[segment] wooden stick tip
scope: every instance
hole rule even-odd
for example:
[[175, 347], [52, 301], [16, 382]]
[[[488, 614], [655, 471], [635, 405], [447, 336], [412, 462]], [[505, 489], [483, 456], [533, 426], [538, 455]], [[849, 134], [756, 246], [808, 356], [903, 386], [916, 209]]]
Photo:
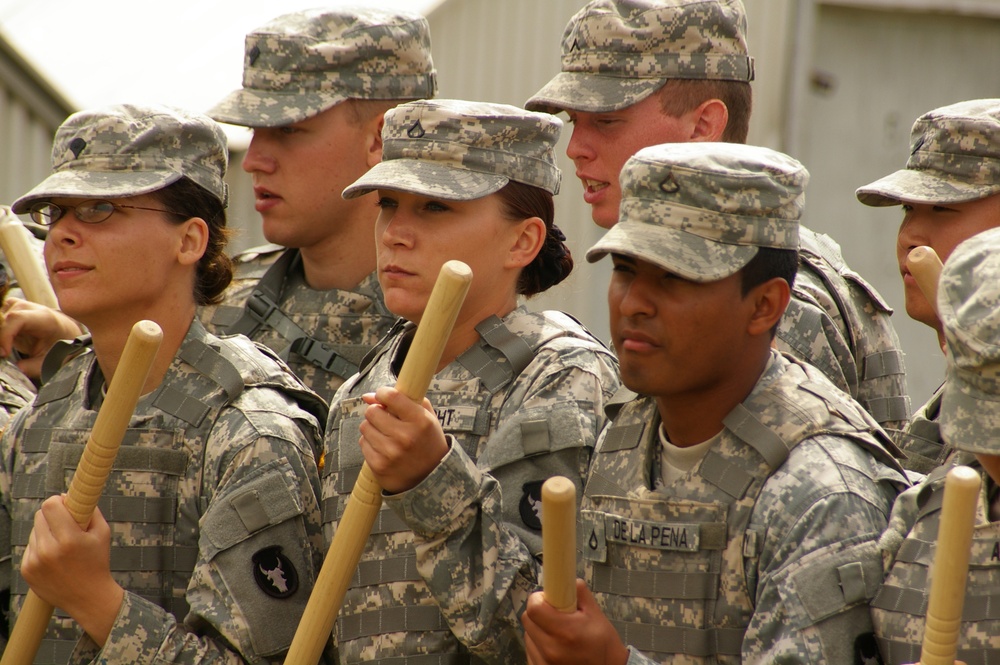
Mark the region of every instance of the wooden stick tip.
[[545, 481], [542, 488], [542, 494], [543, 500], [550, 499], [548, 500], [568, 497], [575, 497], [576, 491], [576, 487], [568, 478], [561, 476], [553, 476]]
[[946, 477], [946, 484], [956, 484], [969, 487], [978, 487], [980, 484], [980, 475], [973, 469], [967, 466], [960, 465], [953, 468], [949, 471]]
[[935, 251], [930, 246], [918, 246], [911, 250], [907, 256], [907, 264], [917, 264], [927, 262], [940, 262]]
[[147, 340], [154, 341], [159, 341], [162, 337], [162, 329], [158, 324], [150, 320], [140, 320], [133, 325], [132, 330], [132, 334]]
[[441, 272], [447, 274], [452, 277], [459, 280], [468, 281], [472, 279], [472, 271], [470, 267], [462, 261], [454, 260], [449, 260], [442, 265]]

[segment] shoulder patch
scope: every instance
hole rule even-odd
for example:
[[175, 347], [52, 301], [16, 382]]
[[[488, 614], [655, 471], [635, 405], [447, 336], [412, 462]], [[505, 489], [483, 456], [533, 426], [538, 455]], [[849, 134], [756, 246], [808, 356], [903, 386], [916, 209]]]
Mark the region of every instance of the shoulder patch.
[[252, 557], [253, 576], [258, 586], [268, 596], [280, 599], [288, 598], [294, 595], [298, 589], [298, 574], [291, 560], [283, 554], [281, 546], [272, 546], [258, 551]]
[[541, 530], [542, 526], [541, 519], [542, 506], [541, 495], [541, 490], [544, 480], [527, 482], [523, 486], [523, 493], [519, 505], [519, 510], [523, 523], [529, 528], [535, 530]]

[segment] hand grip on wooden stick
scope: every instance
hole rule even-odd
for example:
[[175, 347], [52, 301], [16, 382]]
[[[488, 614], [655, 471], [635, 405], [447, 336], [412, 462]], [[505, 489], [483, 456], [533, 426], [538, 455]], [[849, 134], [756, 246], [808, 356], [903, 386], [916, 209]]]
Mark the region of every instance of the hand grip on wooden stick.
[[561, 476], [554, 476], [545, 481], [542, 487], [542, 520], [544, 596], [547, 602], [562, 612], [569, 613], [577, 610], [576, 582], [576, 487], [569, 479]]
[[937, 301], [938, 285], [942, 269], [942, 262], [933, 249], [927, 246], [919, 246], [911, 250], [907, 256], [907, 267], [914, 278], [921, 291], [935, 312], [937, 312]]
[[29, 232], [8, 207], [4, 206], [0, 208], [0, 246], [13, 271], [15, 277], [27, 300], [55, 309], [59, 307], [58, 302], [41, 259], [29, 241]]
[[[305, 665], [317, 663], [332, 632], [335, 620], [381, 506], [381, 489], [366, 462], [353, 488], [289, 650], [285, 662]], [[442, 267], [397, 379], [396, 388], [415, 401], [421, 401], [434, 375], [472, 279], [472, 273], [468, 266], [458, 261], [448, 261]]]
[[[70, 512], [81, 528], [88, 525], [106, 482], [126, 430], [162, 339], [162, 330], [153, 321], [139, 321], [133, 327], [116, 370], [108, 386], [107, 393], [64, 500]], [[0, 665], [30, 665], [33, 661], [49, 623], [54, 608], [29, 590], [2, 657]]]
[[931, 573], [932, 578], [920, 661], [921, 665], [954, 665], [956, 655], [966, 587], [971, 545], [980, 486], [980, 475], [967, 466], [956, 466], [946, 476], [945, 489], [935, 556]]

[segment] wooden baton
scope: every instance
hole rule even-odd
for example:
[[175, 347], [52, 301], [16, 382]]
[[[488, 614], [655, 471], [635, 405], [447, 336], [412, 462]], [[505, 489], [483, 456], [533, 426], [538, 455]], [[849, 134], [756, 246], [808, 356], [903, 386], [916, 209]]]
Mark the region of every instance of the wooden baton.
[[972, 536], [980, 487], [980, 475], [968, 466], [956, 466], [948, 472], [945, 482], [945, 490], [933, 566], [931, 570], [931, 585], [920, 661], [921, 665], [954, 665], [956, 655], [966, 587]]
[[[330, 635], [349, 583], [353, 576], [381, 506], [381, 489], [368, 465], [364, 463], [348, 500], [285, 660], [289, 664], [314, 664], [318, 662]], [[459, 261], [448, 261], [442, 266], [397, 379], [396, 389], [415, 401], [421, 401], [434, 375], [472, 279], [472, 272], [467, 265]]]
[[[162, 331], [156, 323], [151, 321], [139, 321], [132, 328], [119, 363], [110, 383], [79, 463], [71, 481], [64, 503], [79, 525], [84, 529], [88, 525], [108, 477], [122, 440], [162, 340]], [[29, 590], [11, 633], [9, 642], [0, 661], [0, 665], [29, 665], [33, 662], [52, 615], [53, 607]]]
[[59, 308], [58, 302], [42, 261], [30, 244], [29, 239], [29, 232], [7, 206], [1, 206], [0, 211], [0, 247], [11, 266], [15, 277], [27, 300], [55, 309]]
[[570, 613], [577, 610], [576, 582], [576, 487], [569, 479], [561, 476], [554, 476], [545, 481], [542, 487], [542, 520], [544, 596], [547, 602], [563, 613]]
[[914, 278], [919, 288], [935, 312], [937, 312], [937, 301], [938, 285], [942, 269], [942, 262], [934, 250], [928, 246], [919, 246], [911, 250], [907, 256], [907, 267]]

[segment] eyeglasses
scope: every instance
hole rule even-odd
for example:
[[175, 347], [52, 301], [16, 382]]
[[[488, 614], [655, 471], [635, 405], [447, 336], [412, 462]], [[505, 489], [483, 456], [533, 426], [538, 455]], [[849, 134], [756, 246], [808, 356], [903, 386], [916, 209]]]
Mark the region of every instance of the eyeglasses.
[[111, 215], [124, 209], [134, 209], [181, 215], [176, 212], [139, 206], [116, 204], [106, 200], [89, 200], [77, 205], [57, 204], [50, 202], [39, 202], [32, 205], [29, 209], [28, 213], [33, 222], [43, 226], [52, 226], [62, 218], [69, 210], [73, 210], [76, 217], [79, 221], [89, 224], [96, 224], [106, 221]]

